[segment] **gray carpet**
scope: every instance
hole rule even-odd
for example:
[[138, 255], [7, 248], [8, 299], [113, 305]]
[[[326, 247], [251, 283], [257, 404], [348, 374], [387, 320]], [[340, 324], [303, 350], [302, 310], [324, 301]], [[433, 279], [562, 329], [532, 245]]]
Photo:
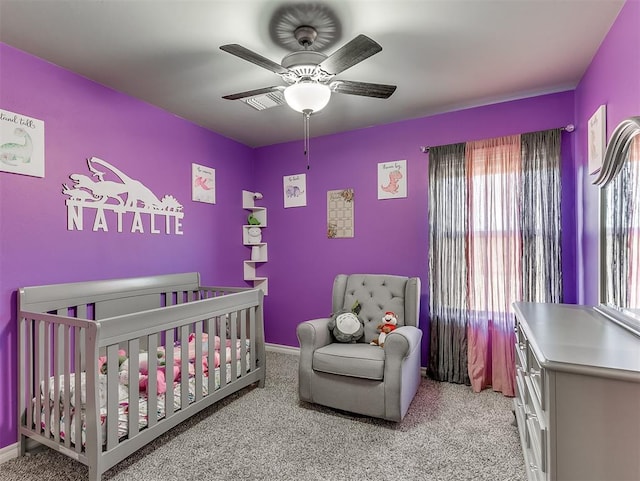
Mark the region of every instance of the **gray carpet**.
[[[250, 387], [209, 408], [167, 433], [105, 473], [103, 480], [117, 481], [144, 480], [346, 480], [526, 481], [526, 475], [517, 430], [512, 424], [511, 400], [491, 391], [474, 394], [469, 387], [424, 379], [404, 421], [398, 424], [353, 415], [299, 402], [297, 398], [297, 356], [268, 352], [267, 363], [268, 374], [265, 388]], [[12, 460], [0, 465], [0, 481], [87, 480], [88, 468], [49, 449], [29, 456]]]

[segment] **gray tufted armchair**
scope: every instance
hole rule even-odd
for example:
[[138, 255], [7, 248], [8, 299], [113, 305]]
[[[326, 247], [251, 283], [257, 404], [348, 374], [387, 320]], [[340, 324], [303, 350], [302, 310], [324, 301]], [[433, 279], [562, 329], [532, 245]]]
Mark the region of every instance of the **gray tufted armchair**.
[[[422, 332], [419, 328], [420, 279], [388, 275], [353, 274], [337, 276], [334, 281], [332, 295], [332, 312], [351, 308], [357, 299], [362, 307], [359, 316], [365, 322], [364, 335], [357, 343], [340, 343], [335, 341], [327, 326], [329, 319], [325, 318], [306, 321], [298, 325], [297, 334], [300, 345], [299, 378], [299, 400], [323, 405], [338, 409], [393, 421], [402, 421], [417, 390], [421, 379], [420, 369]], [[381, 323], [385, 311], [393, 311], [398, 319], [398, 327], [388, 335], [383, 348], [369, 344], [377, 335], [377, 326]]]

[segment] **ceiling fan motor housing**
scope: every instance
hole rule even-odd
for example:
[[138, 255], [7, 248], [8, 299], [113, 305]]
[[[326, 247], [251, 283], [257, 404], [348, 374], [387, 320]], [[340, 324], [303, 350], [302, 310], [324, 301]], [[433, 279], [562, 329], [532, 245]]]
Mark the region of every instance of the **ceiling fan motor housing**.
[[316, 66], [327, 58], [325, 54], [315, 51], [297, 51], [289, 54], [284, 57], [281, 63], [282, 66], [293, 71], [301, 77], [311, 77], [316, 74]]

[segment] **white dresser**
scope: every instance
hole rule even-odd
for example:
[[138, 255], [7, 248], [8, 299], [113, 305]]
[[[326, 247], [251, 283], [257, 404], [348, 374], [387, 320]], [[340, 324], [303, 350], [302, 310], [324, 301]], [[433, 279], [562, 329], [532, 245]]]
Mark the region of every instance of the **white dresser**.
[[616, 324], [590, 307], [564, 304], [515, 303], [516, 325], [516, 387], [515, 410], [529, 481], [640, 481], [640, 338]]

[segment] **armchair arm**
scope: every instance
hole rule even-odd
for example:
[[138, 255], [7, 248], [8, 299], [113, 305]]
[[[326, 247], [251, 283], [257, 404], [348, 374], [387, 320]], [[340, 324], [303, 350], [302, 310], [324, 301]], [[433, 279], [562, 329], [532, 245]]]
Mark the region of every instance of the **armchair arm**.
[[301, 349], [310, 349], [313, 351], [318, 348], [329, 344], [332, 342], [331, 335], [328, 328], [329, 318], [321, 318], [302, 322], [297, 327], [297, 335]]
[[331, 335], [328, 328], [329, 319], [327, 317], [303, 322], [298, 325], [296, 331], [300, 346], [299, 373], [299, 396], [301, 400], [312, 402], [311, 391], [311, 378], [313, 375], [313, 355], [315, 350], [332, 342]]
[[422, 331], [418, 328], [413, 326], [402, 326], [388, 334], [384, 342], [385, 360], [384, 376], [385, 404], [385, 418], [390, 420], [399, 421], [403, 418], [415, 394], [420, 383], [421, 371], [420, 372]]
[[419, 328], [412, 326], [401, 326], [388, 334], [385, 340], [384, 347], [385, 355], [386, 359], [392, 358], [400, 361], [411, 354], [414, 350], [420, 346], [422, 336], [422, 332]]

